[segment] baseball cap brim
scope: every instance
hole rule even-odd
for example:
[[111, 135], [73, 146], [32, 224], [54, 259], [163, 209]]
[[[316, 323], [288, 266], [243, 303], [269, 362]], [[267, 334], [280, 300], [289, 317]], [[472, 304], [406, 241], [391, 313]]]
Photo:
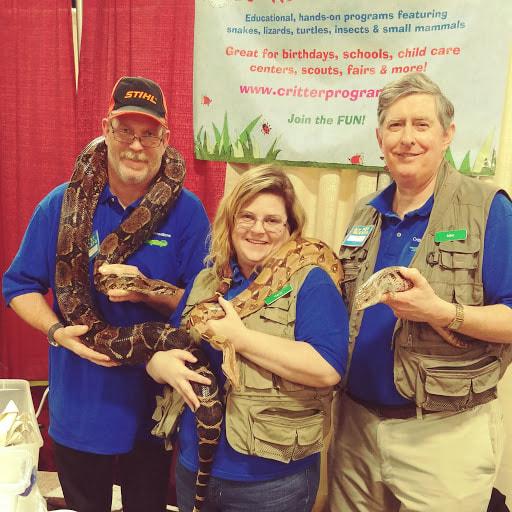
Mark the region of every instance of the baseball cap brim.
[[133, 106], [129, 106], [125, 107], [122, 107], [112, 111], [109, 114], [109, 118], [119, 117], [123, 115], [132, 114], [142, 115], [150, 118], [155, 120], [164, 127], [168, 128], [167, 121], [163, 118], [161, 118], [141, 107]]

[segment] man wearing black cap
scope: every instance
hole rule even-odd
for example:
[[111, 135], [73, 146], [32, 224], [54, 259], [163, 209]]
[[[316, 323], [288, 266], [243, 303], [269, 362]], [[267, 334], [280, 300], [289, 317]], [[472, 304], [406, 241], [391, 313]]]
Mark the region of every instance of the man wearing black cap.
[[[55, 295], [55, 274], [57, 242], [61, 207], [67, 184], [62, 184], [43, 199], [34, 212], [17, 255], [4, 276], [3, 291], [6, 301], [18, 315], [32, 326], [48, 335], [50, 343], [50, 435], [55, 443], [55, 455], [60, 479], [67, 505], [78, 512], [110, 512], [114, 462], [117, 458], [125, 512], [162, 512], [165, 508], [170, 456], [150, 434], [151, 418], [159, 388], [148, 376], [143, 366], [122, 366], [83, 344], [79, 339], [87, 330], [87, 326], [77, 325], [64, 326]], [[123, 77], [114, 86], [107, 116], [101, 123], [107, 149], [107, 184], [100, 194], [93, 218], [89, 253], [91, 267], [102, 240], [119, 226], [137, 206], [158, 174], [169, 139], [166, 102], [160, 87], [153, 81], [139, 77]], [[199, 199], [183, 188], [156, 232], [125, 261], [149, 277], [164, 280], [184, 289], [201, 268], [206, 249], [205, 240], [210, 225]], [[149, 321], [165, 321], [182, 294], [158, 300], [145, 295], [113, 290], [108, 297], [91, 289], [93, 299], [102, 318], [110, 325], [126, 326]], [[48, 306], [43, 296], [51, 287], [54, 296], [53, 309]]]

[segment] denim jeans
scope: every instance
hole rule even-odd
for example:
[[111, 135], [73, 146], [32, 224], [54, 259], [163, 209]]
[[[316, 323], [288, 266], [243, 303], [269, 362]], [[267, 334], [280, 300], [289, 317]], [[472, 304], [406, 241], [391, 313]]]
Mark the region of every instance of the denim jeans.
[[[202, 512], [310, 512], [315, 502], [318, 489], [320, 472], [320, 464], [319, 459], [315, 463], [297, 473], [274, 480], [258, 482], [246, 482], [227, 480], [212, 477], [209, 482], [207, 498], [202, 508]], [[195, 474], [187, 469], [178, 462], [176, 469], [176, 484], [177, 502], [180, 512], [191, 512], [194, 504], [195, 488]]]

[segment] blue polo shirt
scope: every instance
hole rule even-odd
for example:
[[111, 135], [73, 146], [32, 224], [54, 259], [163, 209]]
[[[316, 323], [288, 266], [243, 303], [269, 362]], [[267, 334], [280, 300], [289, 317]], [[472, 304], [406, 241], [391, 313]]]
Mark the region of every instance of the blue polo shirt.
[[[348, 316], [341, 296], [327, 273], [319, 268], [314, 268], [308, 274], [297, 296], [296, 312], [295, 339], [310, 343], [331, 366], [342, 376], [345, 372], [348, 348]], [[212, 471], [213, 476], [224, 479], [238, 481], [260, 481], [276, 479], [297, 472], [313, 463], [320, 456], [316, 453], [304, 459], [288, 463], [242, 454], [234, 450], [227, 441], [223, 422], [220, 442], [215, 455]], [[196, 472], [198, 465], [198, 443], [194, 413], [186, 406], [180, 421], [179, 438], [180, 462], [191, 471]], [[208, 343], [203, 342], [202, 346], [209, 358], [212, 370], [218, 379], [219, 389], [223, 389], [225, 378], [221, 368], [222, 352], [213, 349]], [[225, 297], [229, 300], [235, 297], [249, 286], [255, 277], [244, 278], [236, 264], [233, 264], [233, 283]], [[179, 325], [182, 312], [191, 287], [189, 287], [170, 321], [176, 326]]]
[[[50, 435], [56, 442], [75, 449], [97, 454], [115, 454], [129, 451], [136, 439], [149, 438], [156, 393], [160, 391], [158, 386], [147, 374], [143, 366], [126, 366], [107, 368], [92, 363], [63, 348], [50, 347], [49, 359], [50, 411]], [[206, 250], [205, 240], [209, 231], [209, 222], [202, 204], [194, 194], [184, 189], [167, 216], [151, 238], [158, 243], [146, 243], [126, 260], [127, 264], [135, 265], [147, 276], [164, 280], [180, 287], [186, 287], [201, 269]], [[66, 183], [55, 189], [36, 207], [18, 252], [3, 279], [3, 293], [7, 303], [17, 296], [32, 292], [44, 294], [50, 289], [54, 290], [56, 250], [60, 212]], [[107, 324], [123, 326], [149, 321], [167, 321], [160, 314], [148, 306], [129, 302], [113, 303], [93, 289], [93, 296]], [[93, 219], [93, 231], [100, 241], [117, 227], [138, 204], [140, 200], [124, 209], [107, 186], [101, 194]], [[59, 316], [58, 305], [54, 295], [53, 308]], [[91, 276], [93, 260], [89, 267]]]
[[[380, 303], [365, 310], [354, 350], [348, 378], [348, 390], [353, 396], [382, 405], [401, 405], [410, 402], [397, 392], [393, 379], [393, 351], [391, 344], [395, 324], [397, 320], [389, 306]], [[485, 230], [483, 268], [484, 299], [486, 305], [502, 303], [512, 308], [512, 273], [510, 269], [509, 258], [512, 251], [512, 202], [503, 194], [497, 194], [492, 202]], [[382, 215], [381, 239], [374, 272], [389, 266], [409, 266], [427, 227], [434, 200], [432, 195], [420, 209], [409, 212], [401, 219], [393, 212], [392, 203], [396, 187], [394, 182], [369, 203]]]

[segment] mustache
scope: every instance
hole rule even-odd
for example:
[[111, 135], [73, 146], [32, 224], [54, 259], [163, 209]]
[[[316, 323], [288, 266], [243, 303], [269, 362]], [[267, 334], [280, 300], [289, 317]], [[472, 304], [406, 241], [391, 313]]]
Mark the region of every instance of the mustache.
[[148, 158], [143, 154], [134, 152], [130, 150], [127, 150], [120, 153], [120, 158], [125, 158], [136, 161], [140, 161], [147, 162]]

